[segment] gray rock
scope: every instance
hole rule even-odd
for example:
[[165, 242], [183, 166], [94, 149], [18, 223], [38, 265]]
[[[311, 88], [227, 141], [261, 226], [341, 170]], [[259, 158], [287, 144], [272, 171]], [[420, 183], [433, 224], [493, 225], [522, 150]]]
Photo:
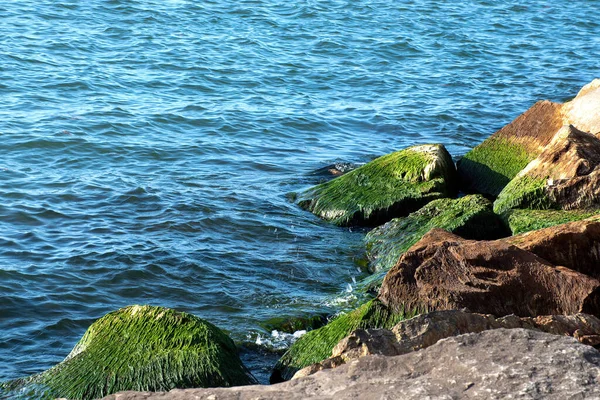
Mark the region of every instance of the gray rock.
[[496, 329], [479, 333], [462, 335], [442, 340], [426, 349], [395, 357], [375, 356], [366, 356], [335, 369], [320, 372], [304, 378], [270, 386], [249, 386], [232, 388], [175, 390], [167, 393], [147, 393], [125, 392], [106, 397], [105, 400], [206, 399], [221, 400], [274, 399], [435, 399], [600, 399], [600, 352], [571, 338], [522, 329]]

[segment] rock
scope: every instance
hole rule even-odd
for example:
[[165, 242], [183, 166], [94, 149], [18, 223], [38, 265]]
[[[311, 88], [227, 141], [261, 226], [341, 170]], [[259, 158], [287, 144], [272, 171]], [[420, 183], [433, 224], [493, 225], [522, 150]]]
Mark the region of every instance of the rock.
[[415, 243], [426, 233], [433, 228], [441, 228], [468, 239], [496, 239], [510, 235], [503, 223], [492, 210], [491, 203], [481, 195], [470, 195], [457, 199], [440, 199], [431, 202], [419, 210], [404, 217], [395, 219], [369, 232], [365, 238], [367, 254], [372, 272], [388, 270], [395, 265], [402, 254]]
[[570, 210], [595, 209], [600, 208], [600, 139], [590, 134], [578, 130], [572, 126], [566, 126], [559, 130], [553, 139], [536, 159], [532, 161], [502, 190], [494, 204], [494, 212], [501, 213], [513, 208], [530, 209], [559, 209]]
[[433, 200], [453, 195], [456, 191], [454, 163], [443, 145], [418, 145], [381, 157], [356, 169], [330, 181], [313, 187], [301, 195], [298, 204], [302, 207], [329, 221], [341, 226], [358, 225], [374, 226], [386, 222], [395, 217], [407, 215]]
[[379, 300], [392, 309], [403, 309], [422, 308], [436, 310], [468, 308], [472, 312], [500, 315], [514, 314], [521, 316], [586, 313], [600, 316], [600, 281], [564, 267], [556, 266], [528, 251], [519, 248], [502, 240], [490, 241], [476, 241], [463, 239], [458, 236], [439, 229], [433, 229], [405, 253], [399, 261], [386, 275], [380, 291]]
[[513, 235], [518, 235], [527, 232], [585, 219], [592, 217], [600, 213], [595, 210], [542, 210], [520, 209], [510, 209], [500, 215], [511, 231]]
[[465, 155], [457, 164], [457, 168], [462, 190], [496, 197], [508, 183], [531, 161], [538, 156], [564, 123], [561, 104], [548, 101], [539, 101], [509, 124], [498, 131]]
[[584, 86], [573, 100], [563, 105], [563, 112], [565, 116], [565, 122], [573, 125], [578, 129], [598, 136], [600, 133], [600, 79], [596, 79]]
[[527, 317], [522, 318], [512, 315], [500, 318], [487, 314], [477, 314], [459, 310], [445, 310], [419, 315], [407, 320], [400, 322], [391, 329], [360, 329], [353, 332], [334, 347], [331, 357], [318, 364], [312, 365], [299, 371], [294, 375], [293, 379], [307, 376], [324, 369], [334, 368], [367, 355], [376, 355], [395, 356], [405, 354], [431, 346], [442, 339], [463, 334], [481, 332], [486, 330], [504, 328], [512, 329], [519, 328], [538, 330], [557, 335], [573, 336], [580, 342], [590, 345], [596, 345], [600, 343], [600, 319], [586, 314], [541, 316], [534, 318]]
[[363, 357], [346, 365], [299, 379], [271, 386], [248, 386], [236, 388], [175, 390], [168, 393], [137, 393], [127, 392], [107, 397], [106, 400], [179, 399], [243, 400], [258, 399], [380, 399], [384, 398], [405, 399], [465, 399], [469, 398], [492, 399], [523, 398], [534, 399], [599, 398], [600, 353], [592, 347], [578, 343], [575, 339], [522, 329], [497, 329], [444, 339], [425, 349], [396, 357], [374, 356]]
[[338, 342], [353, 331], [360, 328], [391, 328], [399, 321], [415, 314], [415, 309], [411, 315], [403, 310], [392, 312], [377, 300], [371, 300], [355, 310], [339, 316], [321, 328], [308, 332], [297, 340], [280, 359], [275, 366], [270, 381], [275, 383], [290, 379], [300, 369], [318, 363], [331, 356], [331, 351]]
[[560, 265], [600, 280], [600, 214], [587, 219], [554, 226], [503, 239], [503, 241], [535, 254], [554, 265]]
[[195, 316], [161, 307], [143, 306], [130, 306], [107, 314], [92, 324], [64, 361], [42, 373], [2, 384], [3, 389], [10, 391], [30, 392], [33, 397], [64, 397], [72, 399], [93, 399], [124, 390], [164, 391], [176, 388], [230, 386], [257, 383], [240, 361], [235, 344], [228, 336], [215, 326]]

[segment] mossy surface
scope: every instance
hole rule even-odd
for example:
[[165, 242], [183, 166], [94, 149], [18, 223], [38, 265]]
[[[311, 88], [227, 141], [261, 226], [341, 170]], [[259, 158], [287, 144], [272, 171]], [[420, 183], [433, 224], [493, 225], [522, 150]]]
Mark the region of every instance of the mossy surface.
[[[395, 265], [402, 254], [418, 241], [430, 230], [434, 228], [442, 228], [467, 239], [486, 240], [498, 239], [510, 234], [505, 227], [502, 221], [492, 210], [492, 203], [481, 195], [470, 195], [457, 199], [440, 199], [431, 202], [419, 210], [405, 217], [395, 219], [382, 226], [374, 229], [366, 235], [365, 242], [371, 270], [374, 272], [382, 270], [386, 271]], [[369, 285], [376, 283], [373, 279], [369, 279]]]
[[160, 307], [144, 306], [131, 306], [107, 314], [90, 326], [82, 338], [63, 362], [40, 374], [2, 384], [5, 390], [26, 392], [31, 389], [48, 397], [65, 397], [71, 399], [96, 399], [122, 390], [151, 391], [166, 391], [176, 388], [228, 386], [251, 384], [256, 381], [243, 366], [239, 358], [235, 344], [228, 336], [215, 326], [195, 316]]
[[531, 177], [526, 175], [517, 177], [508, 184], [500, 194], [494, 203], [494, 211], [499, 214], [503, 213], [510, 209], [517, 208], [525, 208], [543, 210], [555, 208], [559, 209], [559, 206], [550, 200], [546, 192], [547, 180], [546, 178]]
[[443, 147], [441, 153], [448, 157], [441, 164], [452, 170], [429, 176], [432, 164], [435, 163], [435, 156], [429, 153], [417, 151], [411, 148], [386, 155], [331, 181], [316, 186], [301, 194], [298, 204], [319, 216], [340, 226], [357, 225], [374, 225], [385, 222], [396, 216], [406, 215], [432, 200], [451, 195], [455, 189], [449, 181], [455, 173], [453, 162]]
[[291, 379], [296, 372], [305, 367], [322, 361], [331, 356], [332, 350], [339, 341], [357, 329], [380, 328], [390, 328], [402, 320], [413, 317], [418, 311], [408, 312], [403, 311], [396, 313], [391, 311], [378, 300], [373, 299], [353, 311], [339, 316], [326, 325], [316, 330], [309, 332], [296, 341], [277, 363], [271, 378], [272, 383]]
[[600, 210], [542, 210], [520, 209], [515, 209], [505, 212], [502, 216], [511, 230], [513, 235], [517, 235], [522, 233], [545, 228], [570, 222], [577, 221], [592, 217], [600, 214]]
[[491, 137], [463, 156], [457, 165], [458, 174], [464, 186], [464, 190], [492, 196], [498, 196], [503, 189], [525, 166], [538, 155], [527, 151], [524, 146], [518, 144], [503, 138]]

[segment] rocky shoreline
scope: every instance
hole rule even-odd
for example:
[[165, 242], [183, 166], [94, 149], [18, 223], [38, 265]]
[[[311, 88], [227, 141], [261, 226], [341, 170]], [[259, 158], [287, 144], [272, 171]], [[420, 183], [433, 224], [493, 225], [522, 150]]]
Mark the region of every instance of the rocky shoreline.
[[[573, 100], [563, 104], [541, 101], [462, 157], [456, 165], [442, 144], [414, 146], [386, 155], [297, 195], [297, 204], [336, 225], [373, 227], [364, 240], [372, 275], [359, 285], [366, 303], [299, 338], [278, 361], [270, 381], [278, 385], [260, 386], [242, 364], [232, 340], [218, 328], [195, 316], [159, 307], [133, 306], [115, 311], [95, 322], [63, 362], [40, 374], [0, 384], [0, 395], [28, 398], [113, 399], [254, 398], [417, 398], [442, 396], [464, 398], [600, 398], [600, 354], [593, 346], [600, 345], [600, 200], [600, 78], [583, 87]], [[181, 389], [240, 386], [229, 389]]]

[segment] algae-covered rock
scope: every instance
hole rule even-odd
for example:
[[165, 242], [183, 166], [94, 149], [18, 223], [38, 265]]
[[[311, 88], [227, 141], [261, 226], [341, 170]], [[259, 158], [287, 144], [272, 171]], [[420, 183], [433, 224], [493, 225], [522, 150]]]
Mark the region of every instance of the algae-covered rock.
[[500, 219], [492, 210], [492, 203], [481, 195], [469, 195], [458, 199], [440, 199], [431, 202], [419, 210], [410, 214], [406, 217], [397, 218], [369, 232], [365, 238], [368, 259], [372, 271], [388, 270], [395, 265], [401, 255], [433, 228], [439, 228], [447, 230], [467, 239], [488, 240], [501, 238], [510, 234]]
[[297, 371], [307, 366], [320, 362], [329, 357], [334, 346], [351, 332], [357, 329], [378, 328], [390, 328], [403, 319], [412, 317], [417, 312], [413, 312], [409, 315], [402, 310], [398, 312], [392, 312], [380, 302], [375, 299], [348, 313], [339, 316], [326, 325], [318, 329], [308, 332], [294, 343], [276, 364], [270, 383], [275, 383], [291, 379]]
[[562, 224], [582, 220], [600, 214], [600, 210], [542, 210], [520, 209], [514, 209], [506, 211], [502, 214], [502, 218], [510, 229], [513, 235], [517, 235], [523, 233], [550, 227]]
[[539, 101], [509, 124], [498, 131], [465, 155], [457, 164], [457, 169], [463, 190], [493, 196], [497, 196], [508, 183], [531, 161], [537, 157], [551, 140], [563, 124], [562, 104], [545, 101]]
[[576, 210], [600, 208], [600, 139], [588, 133], [580, 131], [572, 126], [564, 126], [536, 159], [530, 162], [500, 193], [494, 204], [494, 211], [501, 213], [513, 208], [530, 209], [553, 209]]
[[165, 308], [148, 306], [131, 306], [110, 313], [93, 323], [65, 360], [48, 370], [37, 375], [8, 382], [2, 385], [5, 390], [26, 392], [31, 389], [38, 397], [80, 399], [93, 399], [124, 390], [155, 391], [167, 391], [174, 388], [229, 386], [257, 383], [240, 361], [235, 344], [228, 336], [215, 326], [195, 316]]
[[341, 226], [356, 225], [372, 226], [386, 222], [395, 217], [407, 215], [433, 200], [453, 195], [456, 191], [454, 163], [443, 145], [418, 145], [380, 157], [344, 175], [309, 189], [300, 196], [299, 205], [321, 217]]

